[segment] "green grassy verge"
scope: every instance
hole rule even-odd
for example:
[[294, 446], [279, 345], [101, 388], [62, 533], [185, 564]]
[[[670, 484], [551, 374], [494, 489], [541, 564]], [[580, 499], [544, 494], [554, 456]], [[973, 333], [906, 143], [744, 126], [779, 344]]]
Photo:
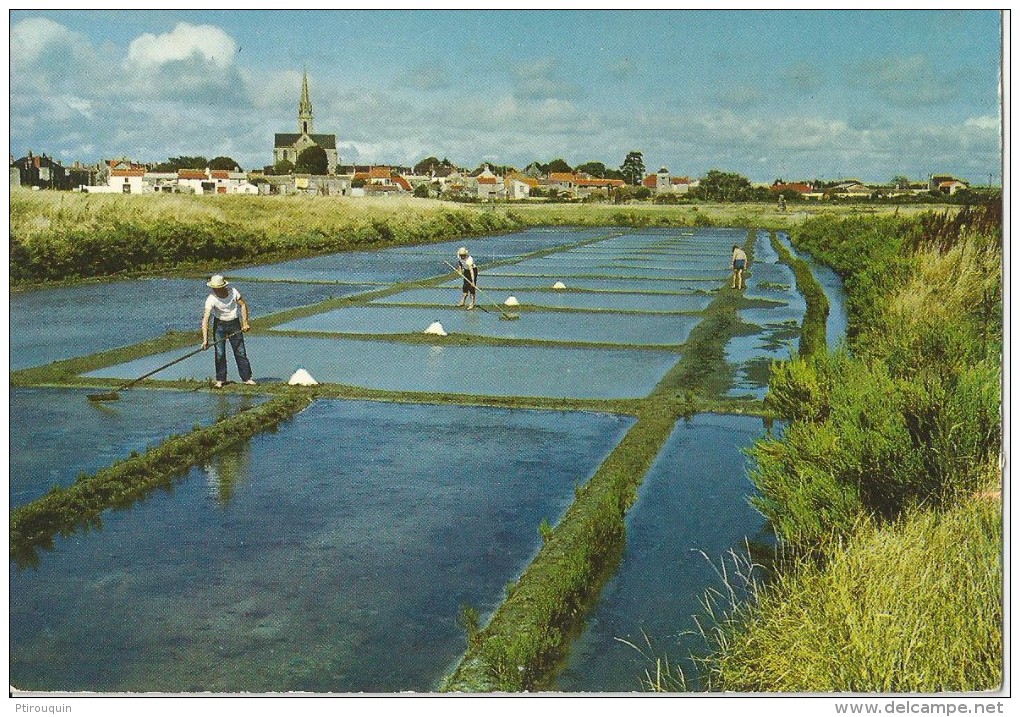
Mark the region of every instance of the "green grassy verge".
[[[94, 195], [65, 192], [33, 192], [17, 187], [11, 189], [9, 274], [12, 287], [28, 287], [62, 281], [174, 271], [209, 275], [222, 270], [224, 264], [264, 263], [355, 249], [369, 249], [408, 244], [423, 244], [539, 226], [755, 226], [786, 230], [822, 213], [857, 216], [892, 212], [894, 207], [799, 205], [787, 215], [765, 204], [730, 204], [687, 206], [563, 204], [460, 205], [430, 200], [287, 196]], [[895, 207], [901, 215], [920, 209], [915, 207]]]
[[942, 515], [922, 511], [879, 530], [861, 530], [823, 565], [809, 561], [783, 574], [768, 590], [761, 590], [752, 612], [739, 609], [719, 626], [715, 640], [725, 646], [707, 676], [714, 690], [741, 692], [810, 692], [913, 693], [982, 691], [998, 688], [1002, 681], [1002, 599], [1003, 595], [1001, 502], [992, 498], [971, 498]]
[[38, 549], [52, 546], [53, 537], [58, 534], [65, 535], [81, 527], [101, 525], [101, 514], [108, 509], [128, 506], [156, 488], [170, 486], [192, 466], [233, 445], [274, 427], [308, 405], [309, 395], [292, 392], [287, 396], [278, 398], [205, 427], [197, 427], [188, 434], [171, 437], [140, 455], [135, 455], [90, 475], [80, 475], [76, 483], [65, 488], [56, 486], [44, 496], [12, 511], [10, 515], [10, 552], [13, 559], [23, 565], [35, 563]]
[[970, 211], [968, 223], [939, 215], [912, 219], [836, 220], [825, 218], [805, 224], [792, 240], [845, 275], [849, 309], [851, 353], [821, 351], [774, 366], [765, 406], [788, 423], [782, 436], [755, 443], [751, 477], [760, 492], [754, 501], [783, 543], [775, 581], [751, 586], [752, 602], [724, 605], [704, 632], [715, 654], [705, 663], [711, 689], [771, 691], [938, 691], [992, 689], [1001, 684], [1003, 674], [1001, 469], [1002, 238], [991, 207], [989, 215]]

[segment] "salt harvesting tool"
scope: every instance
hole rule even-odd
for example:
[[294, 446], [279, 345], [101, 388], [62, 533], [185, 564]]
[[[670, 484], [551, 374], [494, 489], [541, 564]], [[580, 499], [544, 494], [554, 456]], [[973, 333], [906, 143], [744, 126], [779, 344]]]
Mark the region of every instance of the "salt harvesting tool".
[[[520, 319], [520, 315], [515, 313], [508, 313], [503, 311], [498, 304], [492, 303], [491, 305], [499, 311], [501, 320], [515, 320]], [[461, 275], [466, 282], [475, 289], [476, 294], [481, 291], [476, 284], [465, 276]], [[460, 274], [461, 271], [448, 262], [444, 261], [444, 263], [454, 271]], [[486, 313], [491, 313], [480, 304], [475, 304]]]
[[[119, 396], [118, 391], [123, 391], [128, 389], [145, 379], [169, 367], [187, 359], [207, 349], [201, 347], [193, 351], [159, 367], [121, 386], [115, 391], [106, 393], [92, 394], [87, 396], [88, 400], [94, 402], [106, 402], [119, 400]], [[242, 332], [234, 332], [214, 342], [211, 346], [231, 338]]]

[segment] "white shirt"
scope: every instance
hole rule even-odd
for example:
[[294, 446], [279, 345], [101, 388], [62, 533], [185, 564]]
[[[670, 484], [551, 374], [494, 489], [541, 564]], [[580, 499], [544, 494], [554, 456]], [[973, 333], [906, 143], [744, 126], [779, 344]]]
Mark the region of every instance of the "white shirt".
[[212, 293], [207, 297], [205, 307], [207, 312], [211, 312], [212, 316], [217, 319], [223, 321], [233, 320], [238, 318], [238, 301], [241, 297], [239, 291], [233, 287], [229, 287], [227, 297], [221, 298], [214, 293]]

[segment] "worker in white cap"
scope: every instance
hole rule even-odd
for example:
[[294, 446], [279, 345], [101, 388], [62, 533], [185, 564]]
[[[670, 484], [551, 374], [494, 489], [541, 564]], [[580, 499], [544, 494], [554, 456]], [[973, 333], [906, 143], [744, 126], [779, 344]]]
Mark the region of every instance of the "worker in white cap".
[[464, 306], [469, 295], [470, 297], [470, 303], [467, 307], [468, 311], [474, 308], [476, 299], [478, 268], [475, 262], [469, 253], [466, 247], [461, 247], [458, 251], [458, 259], [457, 268], [463, 279], [462, 290], [462, 297], [458, 306]]
[[226, 340], [230, 342], [241, 381], [249, 385], [257, 385], [252, 378], [252, 370], [246, 354], [243, 333], [250, 328], [247, 304], [238, 290], [229, 284], [222, 275], [217, 274], [212, 276], [207, 285], [212, 291], [206, 300], [202, 324], [203, 349], [209, 348], [209, 326], [211, 317], [214, 342], [216, 381], [214, 387], [222, 388], [227, 378]]

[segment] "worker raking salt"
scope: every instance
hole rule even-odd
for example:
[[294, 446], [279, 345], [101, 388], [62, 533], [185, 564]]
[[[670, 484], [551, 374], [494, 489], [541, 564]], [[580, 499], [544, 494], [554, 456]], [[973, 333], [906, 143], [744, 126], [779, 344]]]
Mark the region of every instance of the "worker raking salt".
[[230, 341], [241, 382], [250, 385], [257, 385], [252, 378], [252, 370], [247, 357], [243, 333], [249, 330], [249, 315], [247, 305], [240, 292], [226, 281], [222, 275], [213, 275], [207, 285], [213, 291], [206, 299], [202, 324], [202, 350], [207, 349], [209, 345], [209, 326], [211, 317], [214, 342], [216, 381], [214, 387], [222, 388], [227, 379], [226, 341]]
[[470, 303], [467, 307], [468, 311], [475, 307], [477, 286], [478, 268], [475, 262], [469, 253], [466, 247], [461, 247], [458, 251], [458, 255], [457, 270], [463, 278], [462, 289], [462, 297], [458, 306], [464, 306], [469, 295], [470, 297]]

